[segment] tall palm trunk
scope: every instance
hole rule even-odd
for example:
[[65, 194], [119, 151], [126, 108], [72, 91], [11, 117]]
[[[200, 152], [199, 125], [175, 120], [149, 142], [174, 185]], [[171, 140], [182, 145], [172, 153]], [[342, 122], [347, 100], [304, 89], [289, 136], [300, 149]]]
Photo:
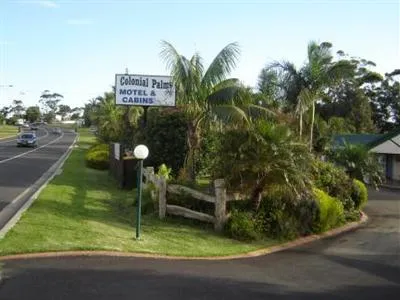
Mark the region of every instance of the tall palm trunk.
[[300, 112], [299, 121], [299, 135], [300, 139], [302, 138], [303, 124], [303, 114], [304, 113]]
[[267, 180], [266, 176], [264, 176], [258, 181], [251, 194], [250, 201], [251, 201], [251, 205], [253, 209], [254, 212], [257, 212], [261, 204], [262, 198], [262, 192], [263, 192], [267, 182]]
[[189, 177], [190, 181], [194, 182], [196, 177], [195, 163], [196, 159], [196, 151], [199, 146], [199, 131], [197, 127], [196, 122], [189, 122], [188, 125], [187, 147], [188, 146], [187, 152], [184, 163], [184, 168], [186, 172], [186, 173]]
[[310, 152], [312, 152], [313, 148], [313, 133], [315, 118], [315, 101], [313, 101], [312, 104], [312, 114], [311, 119], [310, 136]]

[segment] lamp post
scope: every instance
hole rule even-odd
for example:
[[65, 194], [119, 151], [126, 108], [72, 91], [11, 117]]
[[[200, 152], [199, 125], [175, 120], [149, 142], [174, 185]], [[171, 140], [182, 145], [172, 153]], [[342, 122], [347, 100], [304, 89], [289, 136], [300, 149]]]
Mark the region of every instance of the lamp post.
[[147, 158], [149, 152], [148, 148], [144, 145], [139, 145], [135, 147], [134, 151], [134, 155], [137, 160], [138, 158], [137, 175], [137, 199], [136, 220], [136, 239], [140, 239], [140, 233], [141, 213], [141, 209], [142, 187], [142, 180], [143, 164], [143, 160]]

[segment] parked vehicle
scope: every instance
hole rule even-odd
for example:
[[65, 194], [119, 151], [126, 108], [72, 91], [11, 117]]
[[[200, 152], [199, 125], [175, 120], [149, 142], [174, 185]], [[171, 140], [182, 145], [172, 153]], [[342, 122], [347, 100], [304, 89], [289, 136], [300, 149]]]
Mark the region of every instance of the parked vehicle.
[[62, 132], [60, 128], [53, 128], [52, 133], [54, 134], [58, 134], [59, 136]]
[[19, 135], [17, 139], [17, 147], [36, 147], [38, 146], [38, 142], [37, 137], [35, 133], [23, 133]]

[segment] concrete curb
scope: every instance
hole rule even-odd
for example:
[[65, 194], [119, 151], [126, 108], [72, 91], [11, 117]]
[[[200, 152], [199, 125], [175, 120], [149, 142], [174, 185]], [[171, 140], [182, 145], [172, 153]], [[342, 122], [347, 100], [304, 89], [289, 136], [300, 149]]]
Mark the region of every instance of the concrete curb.
[[339, 228], [334, 229], [319, 235], [312, 235], [304, 237], [282, 244], [238, 255], [199, 257], [173, 256], [152, 254], [109, 251], [75, 251], [53, 252], [34, 253], [10, 255], [0, 257], [0, 261], [18, 260], [42, 258], [82, 257], [96, 257], [102, 256], [117, 257], [146, 258], [172, 260], [223, 260], [242, 259], [260, 256], [274, 253], [307, 244], [308, 243], [326, 238], [335, 236], [358, 229], [360, 227], [368, 221], [368, 216], [363, 212], [361, 212], [361, 217], [360, 221], [347, 224]]
[[385, 184], [381, 184], [380, 186], [379, 184], [379, 188], [382, 188], [391, 190], [396, 191], [400, 190], [400, 186], [392, 185]]
[[[4, 224], [0, 231], [0, 238], [3, 238], [8, 231], [17, 223], [21, 216], [31, 205], [36, 199], [40, 193], [47, 185], [57, 174], [57, 172], [62, 166], [66, 160], [69, 156], [75, 144], [79, 138], [79, 134], [77, 134], [76, 138], [63, 155], [31, 186], [19, 195], [9, 204], [0, 212], [0, 222]], [[25, 197], [31, 193], [34, 193], [29, 197], [27, 201]]]

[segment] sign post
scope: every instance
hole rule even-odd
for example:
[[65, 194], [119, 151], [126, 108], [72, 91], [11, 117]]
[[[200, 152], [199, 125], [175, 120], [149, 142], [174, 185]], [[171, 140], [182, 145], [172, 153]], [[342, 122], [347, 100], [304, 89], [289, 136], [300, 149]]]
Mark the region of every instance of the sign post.
[[[147, 121], [147, 111], [149, 107], [175, 107], [175, 88], [171, 76], [151, 75], [123, 74], [115, 74], [115, 93], [116, 105], [135, 106], [142, 106], [144, 110], [142, 129], [145, 128]], [[138, 158], [138, 181], [137, 185], [138, 193], [137, 198], [136, 225], [136, 239], [140, 238], [141, 209], [142, 185], [142, 177], [143, 161], [147, 156], [149, 152], [145, 145], [138, 145], [134, 150], [134, 155], [137, 160]]]

